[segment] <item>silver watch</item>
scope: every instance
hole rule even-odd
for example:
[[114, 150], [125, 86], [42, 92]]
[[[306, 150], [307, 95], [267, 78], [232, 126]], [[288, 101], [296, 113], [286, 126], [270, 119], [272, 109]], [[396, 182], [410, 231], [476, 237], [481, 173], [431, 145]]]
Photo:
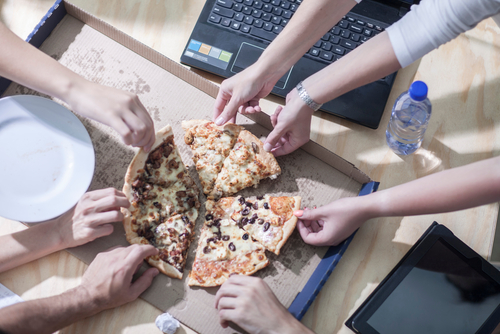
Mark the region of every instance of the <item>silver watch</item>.
[[309, 95], [306, 90], [303, 86], [302, 81], [297, 84], [296, 88], [298, 91], [298, 93], [301, 98], [307, 106], [308, 106], [315, 111], [317, 111], [323, 105], [314, 101]]

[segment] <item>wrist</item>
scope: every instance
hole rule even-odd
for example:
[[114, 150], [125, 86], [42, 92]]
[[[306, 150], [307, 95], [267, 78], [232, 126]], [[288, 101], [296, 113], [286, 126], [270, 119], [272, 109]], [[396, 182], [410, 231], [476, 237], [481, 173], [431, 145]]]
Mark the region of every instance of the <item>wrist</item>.
[[61, 297], [63, 297], [72, 304], [67, 307], [73, 309], [74, 314], [84, 317], [90, 316], [99, 313], [105, 309], [99, 301], [95, 298], [93, 298], [91, 293], [84, 287], [81, 285], [62, 293]]

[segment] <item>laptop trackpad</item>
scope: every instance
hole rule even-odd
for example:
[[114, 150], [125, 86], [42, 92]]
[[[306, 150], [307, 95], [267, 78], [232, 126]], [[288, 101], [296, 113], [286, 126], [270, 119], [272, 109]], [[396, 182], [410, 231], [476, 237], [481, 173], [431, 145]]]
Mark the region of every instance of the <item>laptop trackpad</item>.
[[[231, 72], [238, 73], [242, 71], [257, 61], [261, 54], [263, 53], [264, 49], [260, 47], [246, 43], [242, 43], [236, 57], [231, 69]], [[279, 79], [275, 86], [276, 88], [284, 89], [285, 87], [293, 67], [283, 76]]]

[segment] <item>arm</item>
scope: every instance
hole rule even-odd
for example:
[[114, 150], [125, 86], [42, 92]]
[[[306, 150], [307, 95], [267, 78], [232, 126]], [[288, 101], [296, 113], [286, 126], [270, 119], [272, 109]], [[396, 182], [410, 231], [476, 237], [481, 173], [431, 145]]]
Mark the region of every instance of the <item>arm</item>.
[[81, 115], [95, 120], [112, 127], [117, 131], [127, 145], [142, 146], [148, 151], [153, 144], [155, 139], [154, 126], [150, 116], [135, 94], [100, 85], [86, 80], [62, 65], [50, 57], [19, 38], [1, 23], [0, 24], [0, 75], [32, 89], [58, 98], [68, 103], [75, 112]]
[[150, 268], [146, 271], [136, 280], [132, 283], [132, 278], [145, 257], [157, 254], [157, 250], [149, 245], [133, 245], [126, 248], [117, 248], [107, 252], [98, 254], [83, 276], [81, 285], [56, 296], [19, 303], [0, 310], [0, 329], [8, 333], [51, 333], [72, 323], [110, 308], [114, 308], [134, 300], [151, 284], [153, 279], [158, 273], [157, 268]]
[[316, 42], [330, 29], [356, 4], [356, 0], [305, 0], [299, 7], [297, 11], [283, 30], [265, 50], [257, 62], [242, 72], [222, 82], [215, 104], [214, 118], [219, 125], [235, 118], [237, 110], [247, 113], [260, 112], [258, 104], [259, 99], [268, 95], [276, 83], [310, 48]]
[[267, 284], [261, 279], [256, 277], [240, 275], [232, 275], [221, 287], [216, 295], [216, 303], [215, 307], [218, 309], [220, 322], [222, 327], [227, 328], [230, 322], [236, 323], [239, 326], [250, 333], [261, 333], [271, 334], [275, 333], [298, 334], [314, 333], [306, 327], [288, 312], [288, 311], [277, 299]]
[[465, 209], [500, 201], [500, 156], [490, 159], [437, 173], [391, 188], [365, 196], [344, 198], [314, 210], [299, 210], [294, 214], [300, 218], [298, 225], [299, 232], [306, 243], [317, 245], [336, 245], [349, 236], [367, 220], [378, 217], [407, 216], [450, 212]]
[[89, 192], [84, 195], [73, 209], [52, 221], [38, 224], [28, 229], [9, 235], [0, 236], [0, 244], [2, 248], [0, 255], [0, 273], [66, 248], [79, 246], [100, 237], [108, 235], [113, 232], [112, 222], [123, 221], [123, 215], [120, 211], [120, 207], [128, 207], [129, 203], [124, 194], [112, 188]]

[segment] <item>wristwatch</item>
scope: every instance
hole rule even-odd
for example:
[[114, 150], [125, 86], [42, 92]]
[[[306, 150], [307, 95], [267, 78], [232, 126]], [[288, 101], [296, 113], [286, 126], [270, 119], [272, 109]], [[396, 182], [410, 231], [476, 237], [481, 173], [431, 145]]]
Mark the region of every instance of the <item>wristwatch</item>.
[[308, 106], [315, 111], [317, 111], [323, 105], [314, 101], [309, 95], [306, 90], [303, 86], [302, 81], [297, 84], [296, 88], [298, 91], [298, 93], [301, 98], [307, 106]]

